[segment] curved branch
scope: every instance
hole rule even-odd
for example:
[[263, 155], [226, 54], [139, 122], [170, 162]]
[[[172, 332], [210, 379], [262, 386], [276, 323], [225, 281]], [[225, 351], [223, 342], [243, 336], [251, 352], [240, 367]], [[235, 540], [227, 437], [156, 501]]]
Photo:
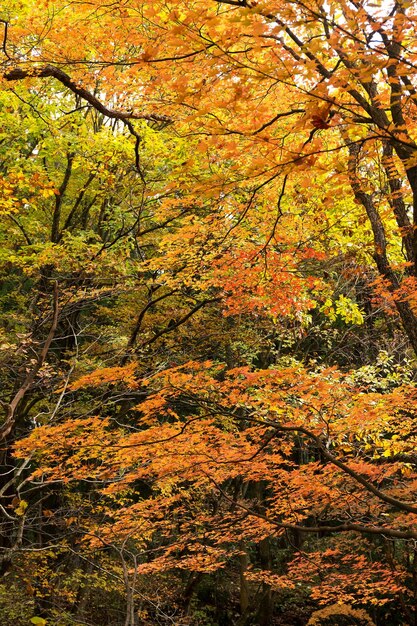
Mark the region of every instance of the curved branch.
[[301, 433], [310, 439], [313, 440], [325, 459], [343, 471], [364, 487], [367, 491], [372, 493], [378, 498], [384, 502], [406, 512], [417, 514], [417, 507], [409, 503], [390, 496], [376, 487], [359, 473], [352, 469], [345, 463], [341, 461], [331, 454], [318, 436], [302, 426], [282, 426], [273, 422], [264, 422], [276, 430], [276, 432], [288, 432]]
[[291, 530], [312, 533], [318, 533], [327, 532], [332, 533], [353, 531], [354, 532], [384, 535], [395, 538], [404, 539], [417, 539], [417, 532], [413, 531], [402, 531], [390, 528], [380, 526], [351, 523], [340, 523], [334, 526], [330, 525], [300, 526], [302, 525], [279, 522], [259, 512], [258, 512], [243, 504], [231, 499], [217, 483], [211, 477], [206, 474], [207, 478], [214, 484], [216, 488], [224, 498], [235, 506], [247, 512], [249, 515], [257, 517], [282, 530]]
[[164, 115], [156, 114], [139, 114], [132, 112], [126, 112], [114, 110], [109, 108], [105, 105], [95, 96], [83, 87], [62, 70], [52, 65], [46, 65], [42, 67], [28, 70], [17, 67], [4, 74], [3, 78], [8, 81], [13, 81], [22, 80], [29, 77], [40, 77], [38, 78], [53, 77], [74, 93], [93, 106], [93, 108], [108, 118], [124, 121], [132, 119], [143, 119], [152, 122], [156, 122], [164, 124], [169, 124], [173, 122], [172, 118]]
[[17, 67], [4, 74], [3, 78], [8, 81], [22, 80], [28, 77], [37, 77], [42, 78], [49, 77], [53, 77], [78, 96], [89, 103], [94, 109], [111, 119], [120, 120], [128, 129], [130, 133], [135, 139], [135, 167], [145, 185], [145, 178], [140, 165], [140, 156], [139, 151], [142, 137], [135, 129], [131, 120], [135, 120], [142, 119], [157, 124], [160, 129], [173, 122], [172, 118], [164, 115], [156, 114], [139, 114], [132, 112], [119, 111], [109, 108], [101, 102], [98, 98], [83, 87], [62, 70], [52, 65], [46, 65], [42, 67], [29, 70]]
[[47, 338], [34, 366], [27, 375], [24, 381], [9, 404], [6, 405], [7, 409], [6, 419], [0, 428], [0, 441], [4, 440], [11, 432], [15, 423], [15, 413], [18, 405], [30, 388], [37, 374], [44, 363], [57, 328], [59, 311], [58, 302], [58, 285], [55, 280], [53, 290], [53, 317], [51, 326]]
[[7, 59], [11, 60], [11, 58], [7, 50], [7, 46], [8, 30], [9, 22], [5, 20], [1, 19], [0, 18], [0, 23], [4, 24], [4, 32], [3, 39], [1, 47], [2, 52], [3, 52]]
[[183, 324], [199, 310], [207, 304], [221, 301], [221, 297], [217, 297], [213, 298], [204, 300], [196, 305], [186, 314], [175, 322], [169, 323], [167, 327], [164, 328], [155, 335], [152, 338], [140, 345], [140, 348], [151, 345], [156, 341], [162, 336], [174, 330]]

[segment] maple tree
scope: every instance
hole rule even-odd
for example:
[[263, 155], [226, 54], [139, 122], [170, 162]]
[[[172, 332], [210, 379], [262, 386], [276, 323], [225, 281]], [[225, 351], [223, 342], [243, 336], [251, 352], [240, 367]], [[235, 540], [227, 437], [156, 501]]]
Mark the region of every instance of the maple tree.
[[1, 571], [9, 582], [0, 587], [0, 605], [7, 620], [17, 624], [216, 624], [417, 623], [415, 402], [417, 209], [415, 38], [417, 11], [411, 2], [241, 0], [48, 3], [8, 0], [0, 13], [2, 30], [0, 107], [3, 123], [0, 136], [2, 357]]

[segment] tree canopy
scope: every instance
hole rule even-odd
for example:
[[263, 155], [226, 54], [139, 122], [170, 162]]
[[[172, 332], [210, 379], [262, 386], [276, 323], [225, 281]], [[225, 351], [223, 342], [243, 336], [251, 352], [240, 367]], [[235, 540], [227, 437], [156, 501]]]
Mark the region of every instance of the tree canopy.
[[0, 201], [1, 343], [0, 612], [6, 624], [129, 626], [162, 624], [217, 626], [415, 625], [417, 621], [416, 385], [417, 358], [417, 7], [409, 0], [290, 0], [86, 1], [8, 0], [0, 10]]

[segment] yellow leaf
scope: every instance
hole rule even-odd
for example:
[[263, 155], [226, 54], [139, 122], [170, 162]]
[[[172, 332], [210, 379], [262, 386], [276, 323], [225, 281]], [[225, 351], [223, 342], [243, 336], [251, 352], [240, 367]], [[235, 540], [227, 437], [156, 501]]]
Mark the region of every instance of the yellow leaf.
[[19, 516], [23, 516], [25, 514], [26, 510], [28, 507], [28, 503], [24, 500], [20, 500], [19, 504], [15, 510], [15, 514]]

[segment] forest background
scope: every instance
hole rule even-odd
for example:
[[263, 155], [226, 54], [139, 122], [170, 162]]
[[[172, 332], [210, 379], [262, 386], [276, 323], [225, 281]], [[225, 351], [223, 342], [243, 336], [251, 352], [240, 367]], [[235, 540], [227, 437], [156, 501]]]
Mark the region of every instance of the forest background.
[[415, 376], [417, 347], [417, 9], [411, 0], [176, 0], [7, 1], [0, 10], [0, 191], [1, 344], [0, 615], [4, 624], [50, 626], [226, 625], [243, 626], [417, 625], [417, 433]]

